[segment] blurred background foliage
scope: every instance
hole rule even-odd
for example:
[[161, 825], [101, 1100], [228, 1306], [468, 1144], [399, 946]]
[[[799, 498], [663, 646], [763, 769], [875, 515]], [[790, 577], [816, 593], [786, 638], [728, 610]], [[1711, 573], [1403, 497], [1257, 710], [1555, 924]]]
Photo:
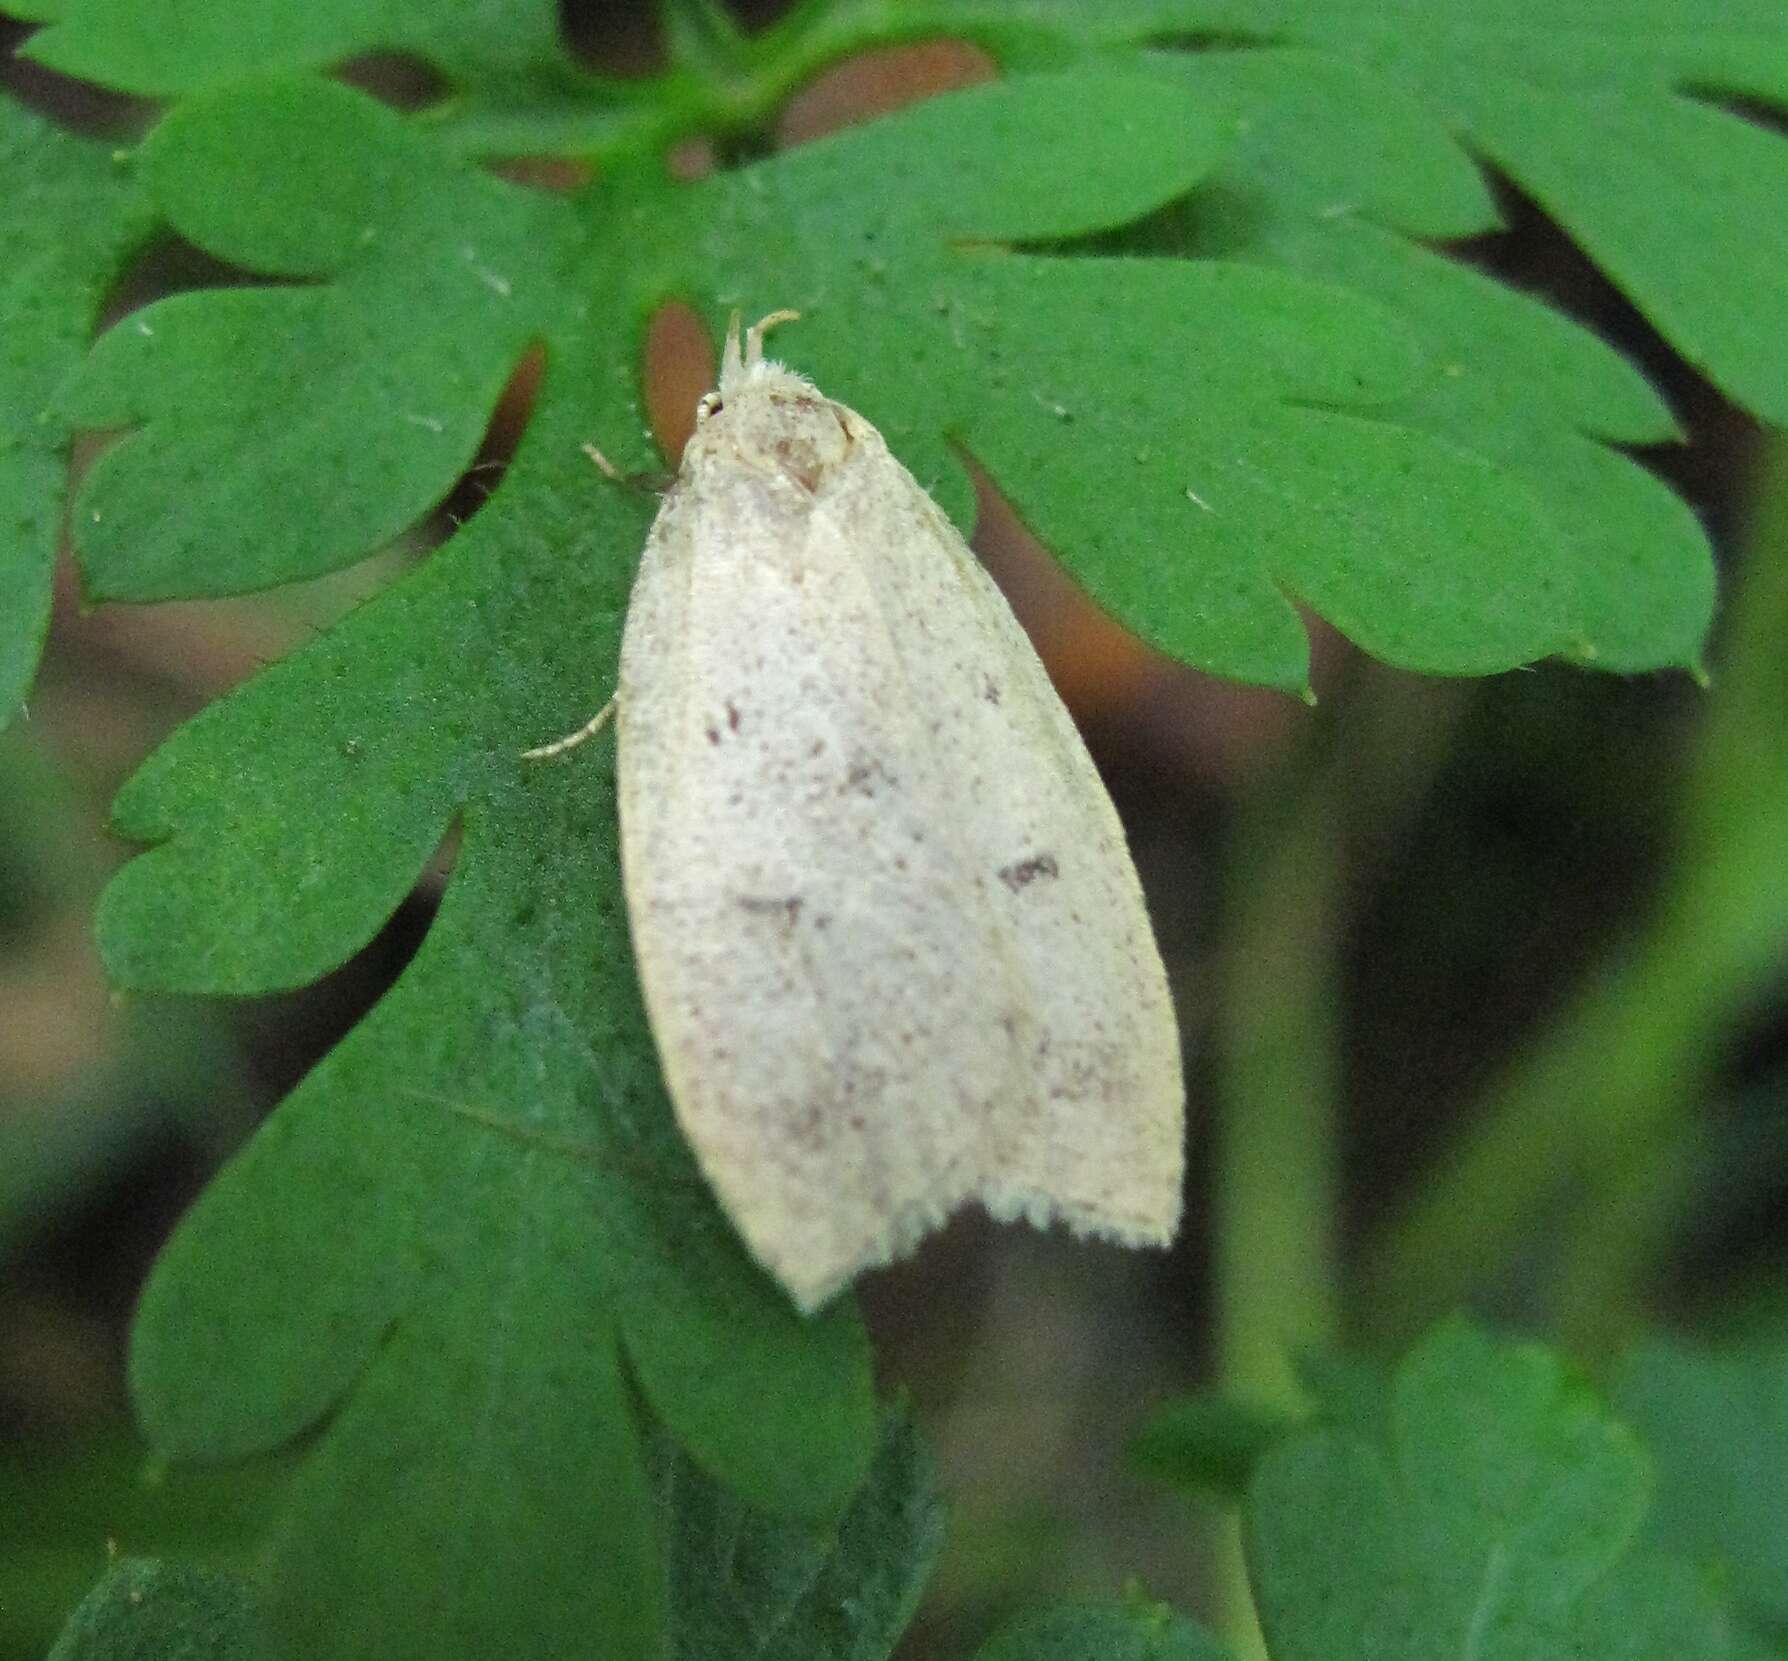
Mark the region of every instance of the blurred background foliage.
[[[1644, 456], [1702, 515], [1721, 556], [1723, 605], [1705, 690], [1682, 674], [1619, 679], [1548, 666], [1475, 684], [1424, 680], [1371, 665], [1334, 636], [1318, 637], [1315, 707], [1208, 679], [1154, 657], [1089, 608], [986, 488], [978, 541], [1086, 731], [1129, 829], [1180, 999], [1195, 1118], [1187, 1228], [1171, 1255], [1138, 1256], [966, 1218], [860, 1289], [886, 1384], [909, 1392], [954, 1512], [941, 1569], [903, 1655], [960, 1655], [1012, 1610], [1047, 1597], [1118, 1590], [1132, 1576], [1185, 1609], [1209, 1609], [1232, 1571], [1211, 1514], [1153, 1488], [1123, 1455], [1151, 1405], [1212, 1380], [1269, 1409], [1299, 1405], [1291, 1348], [1335, 1342], [1389, 1354], [1454, 1305], [1552, 1338], [1596, 1375], [1648, 1328], [1778, 1335], [1788, 1328], [1788, 1053], [1782, 963], [1788, 932], [1788, 653], [1788, 451], [1722, 403], [1528, 203], [1505, 194], [1509, 232], [1458, 252], [1586, 322], [1647, 368], [1679, 410], [1689, 442]], [[90, 936], [94, 898], [127, 851], [105, 832], [110, 794], [172, 727], [428, 550], [438, 524], [344, 576], [239, 601], [83, 610], [66, 580], [30, 713], [0, 737], [0, 1657], [39, 1655], [114, 1548], [223, 1564], [247, 1561], [279, 1480], [279, 1468], [173, 1475], [150, 1464], [128, 1428], [121, 1367], [132, 1301], [158, 1244], [219, 1162], [390, 985], [429, 925], [439, 873], [354, 962], [306, 992], [248, 1003], [116, 999], [107, 992]], [[976, 54], [936, 44], [848, 64], [805, 92], [783, 121], [786, 143], [990, 72]], [[667, 312], [654, 334], [649, 401], [672, 455], [711, 365], [694, 319]], [[573, 32], [612, 69], [649, 68], [655, 44], [644, 6], [573, 15]], [[13, 89], [91, 130], [126, 131], [145, 114], [12, 63]], [[191, 252], [163, 247], [131, 279], [138, 296], [190, 281]], [[527, 409], [524, 375], [491, 434], [487, 455], [502, 456]]]

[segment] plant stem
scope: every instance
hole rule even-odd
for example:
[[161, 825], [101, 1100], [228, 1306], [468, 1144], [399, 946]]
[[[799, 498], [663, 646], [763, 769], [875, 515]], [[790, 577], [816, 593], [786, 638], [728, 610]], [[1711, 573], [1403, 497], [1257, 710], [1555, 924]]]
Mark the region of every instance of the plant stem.
[[[908, 0], [805, 0], [757, 36], [744, 35], [718, 0], [667, 0], [666, 21], [673, 62], [664, 73], [625, 82], [593, 74], [567, 78], [555, 65], [543, 70], [520, 100], [507, 91], [467, 91], [422, 118], [436, 126], [442, 143], [466, 156], [549, 156], [602, 171], [631, 159], [655, 157], [682, 138], [736, 139], [760, 134], [793, 92], [827, 68], [864, 51], [947, 38], [980, 48], [1005, 69], [1059, 67], [1088, 53], [1085, 26], [1068, 26], [994, 6], [973, 9], [917, 5]], [[1131, 20], [1114, 24], [1099, 40], [1130, 40], [1140, 31]]]
[[[1229, 841], [1228, 928], [1216, 1027], [1213, 1105], [1216, 1112], [1214, 1206], [1219, 1386], [1255, 1405], [1301, 1412], [1307, 1405], [1296, 1367], [1300, 1354], [1336, 1345], [1341, 1325], [1337, 1253], [1339, 1225], [1340, 951], [1349, 912], [1349, 890], [1394, 840], [1444, 752], [1459, 702], [1443, 686], [1361, 666], [1339, 704], [1341, 717], [1315, 733], [1291, 780], [1245, 803]], [[1215, 1540], [1219, 1620], [1239, 1654], [1263, 1656], [1238, 1529], [1230, 1528]]]
[[[1253, 1404], [1302, 1411], [1307, 1404], [1294, 1367], [1299, 1350], [1334, 1340], [1337, 1314], [1334, 1273], [1336, 1032], [1333, 922], [1338, 855], [1329, 802], [1320, 780], [1290, 807], [1279, 797], [1245, 806], [1229, 843], [1229, 930], [1216, 1033], [1214, 1225], [1219, 1388]], [[1238, 1518], [1229, 1518], [1213, 1539], [1216, 1617], [1221, 1630], [1243, 1661], [1265, 1661], [1265, 1644], [1256, 1619]]]
[[1328, 791], [1320, 779], [1289, 808], [1279, 799], [1245, 808], [1231, 843], [1229, 940], [1219, 1009], [1215, 1208], [1220, 1372], [1224, 1388], [1261, 1406], [1299, 1408], [1305, 1405], [1293, 1362], [1299, 1349], [1333, 1341], [1337, 1320], [1334, 1267], [1336, 1039], [1334, 930], [1340, 844]]
[[1361, 663], [1337, 704], [1340, 714], [1315, 735], [1292, 781], [1244, 806], [1230, 841], [1229, 925], [1216, 1044], [1216, 1235], [1220, 1368], [1226, 1387], [1263, 1406], [1299, 1409], [1305, 1404], [1294, 1366], [1298, 1353], [1333, 1345], [1340, 1336], [1338, 1100], [1341, 1094], [1339, 960], [1354, 890], [1377, 878], [1447, 753], [1464, 703], [1457, 684], [1421, 679]]

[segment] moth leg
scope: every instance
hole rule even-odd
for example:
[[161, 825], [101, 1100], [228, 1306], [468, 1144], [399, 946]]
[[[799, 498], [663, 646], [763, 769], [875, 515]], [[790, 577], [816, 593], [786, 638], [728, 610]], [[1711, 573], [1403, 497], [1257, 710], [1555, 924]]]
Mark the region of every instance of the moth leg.
[[523, 760], [540, 760], [550, 758], [571, 750], [600, 733], [613, 717], [617, 707], [617, 697], [612, 696], [597, 714], [577, 730], [548, 744], [521, 752]]
[[581, 446], [582, 451], [597, 467], [605, 477], [615, 482], [626, 483], [626, 478], [594, 444], [586, 443]]
[[652, 494], [663, 494], [674, 481], [671, 474], [652, 471], [624, 474], [593, 444], [586, 443], [581, 446], [583, 452], [607, 479], [624, 487]]

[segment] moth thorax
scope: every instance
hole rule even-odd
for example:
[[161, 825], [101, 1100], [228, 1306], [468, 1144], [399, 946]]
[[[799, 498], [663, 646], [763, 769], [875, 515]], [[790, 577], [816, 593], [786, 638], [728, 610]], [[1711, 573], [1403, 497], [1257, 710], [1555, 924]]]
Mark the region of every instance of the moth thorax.
[[841, 409], [798, 376], [769, 368], [769, 372], [748, 371], [712, 395], [693, 442], [710, 453], [724, 453], [744, 462], [772, 467], [809, 492], [817, 490], [828, 471], [843, 461], [853, 443]]

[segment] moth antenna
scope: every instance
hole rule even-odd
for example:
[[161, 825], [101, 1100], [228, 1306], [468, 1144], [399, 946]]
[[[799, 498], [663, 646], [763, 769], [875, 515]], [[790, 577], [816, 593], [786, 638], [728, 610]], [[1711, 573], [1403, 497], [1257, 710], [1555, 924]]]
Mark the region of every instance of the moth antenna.
[[784, 323], [798, 320], [801, 314], [795, 310], [781, 309], [766, 315], [747, 331], [745, 359], [747, 367], [763, 361], [763, 337], [772, 328]]
[[[741, 312], [735, 308], [731, 313], [723, 350], [720, 384], [724, 387], [742, 373], [744, 365], [740, 350]], [[754, 329], [752, 333], [754, 346], [758, 338], [758, 330]]]

